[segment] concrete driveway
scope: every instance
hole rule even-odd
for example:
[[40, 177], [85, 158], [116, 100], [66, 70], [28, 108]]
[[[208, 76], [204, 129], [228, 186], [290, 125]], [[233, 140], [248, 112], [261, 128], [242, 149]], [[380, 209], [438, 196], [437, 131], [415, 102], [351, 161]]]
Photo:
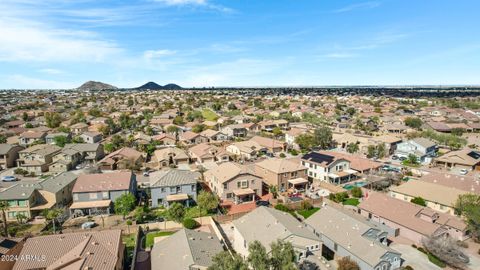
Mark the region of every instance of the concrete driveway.
[[396, 250], [402, 254], [401, 256], [404, 260], [403, 266], [411, 265], [414, 269], [431, 270], [441, 270], [443, 269], [435, 265], [428, 260], [427, 256], [416, 249], [408, 245], [402, 244], [393, 243], [390, 247]]

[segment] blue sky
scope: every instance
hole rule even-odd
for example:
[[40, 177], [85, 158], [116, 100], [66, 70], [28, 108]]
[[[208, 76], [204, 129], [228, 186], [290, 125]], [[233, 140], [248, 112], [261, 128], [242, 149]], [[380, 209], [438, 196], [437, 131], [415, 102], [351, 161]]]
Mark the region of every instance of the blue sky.
[[73, 88], [88, 80], [98, 80], [120, 87], [136, 87], [150, 80], [160, 84], [177, 83], [183, 86], [254, 86], [361, 85], [449, 84], [480, 84], [480, 22], [478, 18], [479, 0], [388, 0], [356, 1], [334, 0], [170, 0], [103, 1], [87, 0], [0, 0], [0, 88]]

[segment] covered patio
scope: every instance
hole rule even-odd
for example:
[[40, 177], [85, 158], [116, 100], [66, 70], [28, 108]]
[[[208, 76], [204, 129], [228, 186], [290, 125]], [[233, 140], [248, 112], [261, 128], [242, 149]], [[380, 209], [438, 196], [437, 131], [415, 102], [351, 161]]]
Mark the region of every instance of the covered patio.
[[185, 207], [189, 207], [190, 205], [189, 201], [190, 201], [188, 194], [180, 193], [182, 194], [179, 194], [167, 195], [166, 200], [168, 203], [168, 205], [170, 205], [175, 202], [177, 202], [185, 206]]
[[294, 178], [296, 179], [292, 179], [288, 180], [288, 187], [289, 189], [293, 189], [294, 192], [305, 192], [308, 188], [309, 181], [307, 179], [303, 178]]
[[112, 201], [110, 200], [100, 200], [98, 201], [97, 201], [74, 202], [70, 207], [70, 213], [75, 216], [93, 215], [104, 214], [110, 214], [111, 207]]
[[355, 170], [349, 169], [345, 169], [347, 170], [339, 171], [341, 172], [329, 173], [328, 176], [329, 182], [337, 185], [349, 182], [358, 178], [358, 172]]
[[254, 202], [255, 200], [255, 195], [256, 195], [255, 191], [249, 188], [245, 188], [247, 189], [238, 189], [233, 191], [234, 196], [234, 200], [235, 204], [240, 204], [246, 202]]

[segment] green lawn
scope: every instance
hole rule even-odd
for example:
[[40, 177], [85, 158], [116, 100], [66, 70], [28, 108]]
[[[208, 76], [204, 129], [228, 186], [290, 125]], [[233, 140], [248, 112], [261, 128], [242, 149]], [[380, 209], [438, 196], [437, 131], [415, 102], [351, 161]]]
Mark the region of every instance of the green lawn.
[[134, 233], [132, 234], [122, 236], [122, 241], [128, 249], [129, 248], [134, 248], [135, 244], [135, 240], [136, 234]]
[[165, 231], [157, 231], [155, 232], [151, 232], [146, 235], [146, 247], [152, 247], [154, 243], [154, 239], [155, 237], [168, 236], [174, 233], [175, 232]]
[[297, 211], [297, 213], [305, 218], [305, 219], [309, 217], [319, 210], [321, 209], [319, 208], [314, 207], [314, 208], [307, 210], [301, 210]]
[[205, 120], [212, 121], [216, 121], [218, 119], [218, 115], [213, 111], [209, 109], [203, 109], [202, 112], [202, 116], [203, 116]]
[[203, 216], [207, 216], [208, 214], [206, 210], [199, 210], [201, 209], [197, 206], [193, 207], [191, 207], [186, 209], [185, 218], [195, 218]]
[[349, 205], [356, 206], [360, 203], [358, 199], [356, 198], [349, 198], [345, 200], [345, 202], [344, 200], [342, 204], [345, 205]]

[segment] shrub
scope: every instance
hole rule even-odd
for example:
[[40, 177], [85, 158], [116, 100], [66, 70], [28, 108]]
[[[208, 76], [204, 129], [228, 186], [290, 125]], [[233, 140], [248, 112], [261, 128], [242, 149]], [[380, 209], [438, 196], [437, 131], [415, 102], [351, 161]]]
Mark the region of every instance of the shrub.
[[309, 202], [304, 200], [304, 201], [301, 202], [301, 210], [309, 210], [313, 208], [312, 204]]
[[186, 218], [183, 222], [183, 226], [188, 229], [194, 229], [198, 227], [199, 227], [200, 224], [196, 221], [195, 220], [190, 218]]
[[286, 156], [284, 153], [280, 153], [280, 157], [283, 158], [287, 157]]
[[412, 266], [408, 265], [403, 268], [406, 270], [414, 270], [414, 268]]
[[363, 195], [362, 189], [359, 187], [354, 187], [351, 191], [352, 196], [356, 198], [361, 198]]
[[286, 206], [282, 204], [277, 204], [274, 208], [281, 211], [286, 212], [291, 212], [292, 210]]
[[421, 197], [416, 197], [412, 199], [411, 198], [411, 202], [418, 205], [422, 206], [426, 206], [426, 201]]

